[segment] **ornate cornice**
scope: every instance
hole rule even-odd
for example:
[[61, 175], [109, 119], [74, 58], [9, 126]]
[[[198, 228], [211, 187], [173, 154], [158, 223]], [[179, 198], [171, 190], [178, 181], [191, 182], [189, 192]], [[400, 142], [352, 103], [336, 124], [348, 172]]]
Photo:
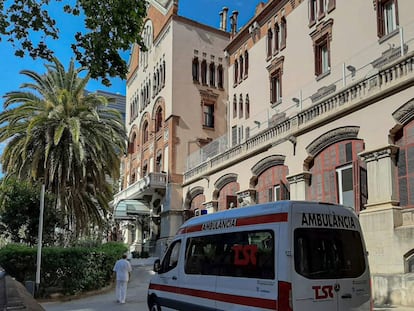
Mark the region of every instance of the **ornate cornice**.
[[393, 118], [397, 121], [396, 122], [404, 126], [414, 119], [414, 98], [409, 101], [403, 105], [393, 113], [392, 114]]
[[301, 182], [307, 182], [310, 180], [311, 174], [310, 172], [303, 172], [293, 175], [291, 175], [286, 177], [289, 183], [289, 184], [293, 184]]
[[284, 162], [286, 157], [282, 155], [273, 155], [265, 158], [261, 160], [251, 168], [251, 173], [252, 171], [253, 175], [258, 176], [266, 170], [271, 167], [280, 165], [284, 165]]
[[394, 157], [397, 153], [399, 149], [398, 146], [394, 145], [389, 145], [374, 150], [366, 151], [362, 152], [358, 154], [365, 162], [368, 162], [377, 161], [383, 158]]
[[231, 182], [236, 182], [237, 180], [238, 175], [233, 173], [229, 173], [231, 174], [227, 174], [219, 178], [214, 184], [215, 189], [220, 190], [227, 184]]
[[306, 151], [307, 151], [310, 157], [314, 157], [324, 149], [329, 146], [333, 144], [344, 140], [351, 139], [356, 139], [358, 135], [359, 130], [359, 126], [351, 126], [345, 127], [335, 129], [324, 134], [319, 137], [312, 142], [306, 147]]

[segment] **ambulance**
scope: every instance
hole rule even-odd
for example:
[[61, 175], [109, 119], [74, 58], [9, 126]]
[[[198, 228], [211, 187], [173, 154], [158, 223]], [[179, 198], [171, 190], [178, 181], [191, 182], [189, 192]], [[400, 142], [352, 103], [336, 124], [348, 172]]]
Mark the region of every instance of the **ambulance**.
[[209, 311], [218, 310], [227, 311], [268, 310], [291, 311], [372, 311], [370, 274], [366, 249], [357, 215], [351, 208], [327, 203], [300, 201], [279, 201], [227, 210], [191, 218], [181, 226], [162, 258], [154, 263], [155, 273], [150, 282], [148, 292], [148, 306], [150, 311], [170, 310], [193, 311]]

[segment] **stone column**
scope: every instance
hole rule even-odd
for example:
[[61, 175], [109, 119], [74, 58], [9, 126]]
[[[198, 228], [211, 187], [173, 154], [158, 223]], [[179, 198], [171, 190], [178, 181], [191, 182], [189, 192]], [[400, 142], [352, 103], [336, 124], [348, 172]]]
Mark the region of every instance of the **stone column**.
[[306, 190], [310, 180], [311, 174], [310, 172], [303, 172], [296, 174], [287, 176], [287, 179], [289, 183], [290, 189], [290, 199], [293, 200], [306, 200]]
[[402, 273], [404, 269], [403, 259], [399, 247], [398, 237], [395, 234], [395, 228], [402, 225], [402, 216], [401, 209], [398, 204], [396, 193], [396, 164], [395, 157], [399, 147], [393, 145], [389, 145], [377, 149], [360, 153], [359, 156], [366, 162], [368, 185], [368, 202], [365, 207], [367, 208], [359, 213], [359, 217], [369, 255], [370, 270], [374, 274], [385, 274]]
[[384, 147], [370, 151], [366, 151], [359, 154], [360, 157], [366, 162], [368, 181], [368, 202], [366, 205], [366, 209], [378, 208], [394, 206], [398, 204], [396, 197], [396, 183], [395, 181], [396, 165], [395, 157], [398, 150], [398, 147], [394, 145], [389, 145]]

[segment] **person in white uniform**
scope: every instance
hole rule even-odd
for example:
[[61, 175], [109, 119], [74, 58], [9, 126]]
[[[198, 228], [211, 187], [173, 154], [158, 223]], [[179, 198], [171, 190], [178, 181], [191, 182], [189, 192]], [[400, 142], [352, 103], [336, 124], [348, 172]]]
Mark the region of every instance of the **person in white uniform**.
[[125, 254], [124, 254], [121, 259], [117, 260], [114, 266], [113, 270], [116, 275], [116, 298], [118, 303], [124, 304], [126, 300], [127, 286], [130, 276], [132, 269], [131, 265], [127, 259], [127, 255]]

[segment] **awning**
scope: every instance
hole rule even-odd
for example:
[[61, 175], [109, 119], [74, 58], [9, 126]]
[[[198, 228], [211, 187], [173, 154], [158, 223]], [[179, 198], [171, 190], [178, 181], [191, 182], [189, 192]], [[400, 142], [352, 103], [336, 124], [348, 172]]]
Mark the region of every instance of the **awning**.
[[145, 216], [150, 215], [150, 210], [148, 206], [145, 202], [137, 200], [121, 200], [117, 205], [114, 210], [114, 216], [115, 220], [134, 220], [139, 216]]

